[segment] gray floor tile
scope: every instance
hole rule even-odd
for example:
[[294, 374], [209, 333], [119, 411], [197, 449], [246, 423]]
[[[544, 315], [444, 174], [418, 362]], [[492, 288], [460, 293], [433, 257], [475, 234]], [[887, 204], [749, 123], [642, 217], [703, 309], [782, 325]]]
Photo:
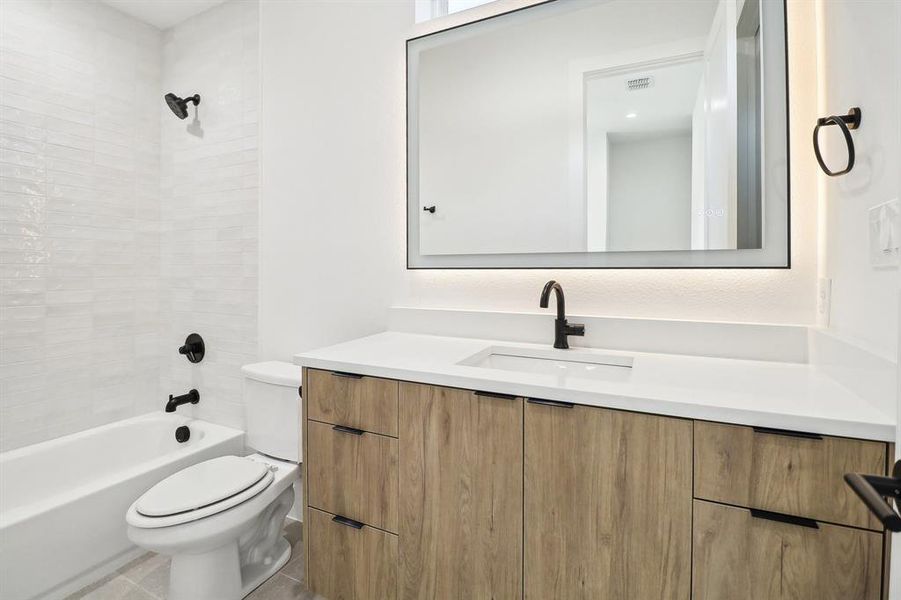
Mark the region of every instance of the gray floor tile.
[[138, 586], [121, 576], [117, 576], [97, 587], [93, 587], [85, 591], [80, 592], [70, 597], [71, 600], [155, 600], [153, 596], [149, 594]]
[[301, 583], [282, 574], [278, 573], [267, 581], [251, 594], [248, 596], [248, 600], [314, 600], [315, 596], [311, 593], [303, 588]]
[[[65, 600], [166, 600], [168, 592], [170, 558], [152, 553], [147, 553], [120, 568], [117, 572], [81, 590]], [[248, 597], [254, 600], [325, 600], [320, 596], [316, 596], [306, 590], [302, 584], [304, 567], [302, 523], [290, 520], [285, 527], [285, 535], [292, 547], [292, 556], [288, 563], [275, 575], [263, 584]]]

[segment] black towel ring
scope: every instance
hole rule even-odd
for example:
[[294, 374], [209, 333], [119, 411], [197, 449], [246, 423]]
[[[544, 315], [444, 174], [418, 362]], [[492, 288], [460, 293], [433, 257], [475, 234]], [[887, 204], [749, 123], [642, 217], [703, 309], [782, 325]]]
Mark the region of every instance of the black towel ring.
[[[834, 115], [827, 117], [818, 119], [816, 126], [813, 132], [813, 145], [816, 158], [823, 171], [829, 176], [833, 177], [842, 175], [851, 171], [855, 162], [855, 149], [850, 130], [856, 129], [860, 126], [861, 118], [861, 111], [859, 107], [854, 107], [849, 110], [848, 115]], [[831, 171], [826, 165], [823, 159], [819, 146], [819, 131], [822, 126], [838, 125], [841, 130], [847, 146], [848, 154], [848, 159], [846, 167], [839, 171]]]

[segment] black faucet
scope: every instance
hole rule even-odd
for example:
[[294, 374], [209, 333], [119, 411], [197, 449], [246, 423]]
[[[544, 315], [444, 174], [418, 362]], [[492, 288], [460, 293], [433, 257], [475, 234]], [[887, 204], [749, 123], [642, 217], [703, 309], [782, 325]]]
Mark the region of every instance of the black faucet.
[[165, 409], [165, 412], [174, 412], [178, 406], [189, 403], [194, 404], [198, 404], [200, 400], [200, 396], [198, 390], [192, 388], [189, 392], [183, 395], [173, 397], [170, 393]]
[[569, 335], [580, 336], [585, 336], [585, 327], [581, 324], [568, 324], [565, 314], [565, 301], [562, 287], [556, 281], [552, 280], [546, 283], [542, 291], [540, 298], [540, 308], [548, 308], [551, 289], [555, 292], [557, 304], [557, 316], [555, 320], [555, 335], [554, 348], [561, 349], [569, 349], [568, 338]]

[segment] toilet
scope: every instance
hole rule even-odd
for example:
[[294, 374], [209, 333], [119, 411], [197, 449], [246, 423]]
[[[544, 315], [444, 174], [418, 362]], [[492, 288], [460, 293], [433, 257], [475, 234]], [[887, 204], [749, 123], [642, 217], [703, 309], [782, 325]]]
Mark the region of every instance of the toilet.
[[284, 520], [294, 503], [295, 496], [293, 486], [299, 479], [300, 445], [300, 367], [286, 363], [265, 362], [244, 366], [245, 445], [257, 452], [248, 456], [222, 456], [187, 467], [154, 485], [131, 505], [126, 514], [128, 538], [139, 547], [172, 557], [168, 599], [173, 600], [240, 600], [280, 569], [290, 559], [291, 547], [282, 534]]

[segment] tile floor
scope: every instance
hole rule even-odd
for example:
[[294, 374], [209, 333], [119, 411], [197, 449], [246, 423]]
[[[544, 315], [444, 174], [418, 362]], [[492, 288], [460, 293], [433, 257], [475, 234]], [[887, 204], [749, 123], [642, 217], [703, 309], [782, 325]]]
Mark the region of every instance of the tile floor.
[[[160, 555], [149, 553], [125, 565], [116, 572], [68, 597], [66, 600], [167, 600], [169, 569], [169, 558]], [[304, 565], [301, 522], [291, 521], [286, 524], [285, 534], [292, 546], [292, 555], [290, 560], [279, 572], [248, 596], [248, 600], [325, 600], [320, 596], [315, 596], [304, 588], [303, 579]]]

